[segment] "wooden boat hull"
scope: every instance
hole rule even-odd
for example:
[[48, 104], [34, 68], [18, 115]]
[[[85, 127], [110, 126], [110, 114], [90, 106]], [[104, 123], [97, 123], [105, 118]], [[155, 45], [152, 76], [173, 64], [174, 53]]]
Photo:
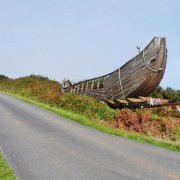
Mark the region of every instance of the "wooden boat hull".
[[166, 39], [164, 38], [155, 37], [147, 46], [147, 47], [136, 56], [129, 61], [121, 67], [113, 72], [100, 77], [95, 78], [76, 83], [77, 84], [71, 84], [70, 81], [63, 81], [62, 86], [62, 92], [69, 92], [81, 94], [91, 96], [101, 100], [108, 101], [106, 100], [112, 101], [117, 99], [136, 98], [140, 96], [148, 96], [156, 89], [160, 82], [163, 77], [166, 67], [167, 56], [166, 43]]

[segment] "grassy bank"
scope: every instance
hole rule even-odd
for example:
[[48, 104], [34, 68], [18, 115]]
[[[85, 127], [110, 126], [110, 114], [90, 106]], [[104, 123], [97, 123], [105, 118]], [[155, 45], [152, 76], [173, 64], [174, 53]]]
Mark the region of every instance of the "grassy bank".
[[140, 109], [132, 110], [128, 109], [118, 110], [111, 109], [106, 103], [96, 100], [90, 97], [77, 95], [72, 93], [68, 94], [61, 94], [60, 90], [61, 88], [61, 84], [53, 80], [49, 80], [47, 77], [31, 75], [26, 77], [15, 79], [11, 79], [5, 76], [0, 76], [0, 90], [10, 94], [25, 101], [36, 105], [40, 107], [56, 113], [64, 117], [71, 119], [80, 123], [97, 129], [107, 133], [128, 138], [166, 148], [177, 151], [180, 151], [180, 114], [175, 109], [169, 108], [157, 108], [138, 110]]
[[18, 180], [15, 176], [13, 172], [10, 168], [7, 163], [3, 157], [1, 153], [0, 154], [0, 180]]
[[66, 118], [70, 119], [82, 124], [96, 129], [106, 133], [112, 134], [118, 136], [124, 137], [130, 139], [137, 140], [137, 141], [146, 143], [169, 149], [175, 151], [180, 152], [180, 145], [169, 141], [169, 142], [164, 140], [151, 137], [143, 135], [136, 133], [129, 132], [118, 129], [112, 128], [108, 126], [100, 121], [96, 121], [96, 120], [93, 121], [85, 116], [75, 113], [71, 111], [59, 108], [60, 107], [53, 106], [50, 104], [40, 102], [34, 99], [33, 100], [29, 98], [7, 92], [3, 92], [9, 95], [13, 96], [24, 101], [45, 109], [55, 113]]

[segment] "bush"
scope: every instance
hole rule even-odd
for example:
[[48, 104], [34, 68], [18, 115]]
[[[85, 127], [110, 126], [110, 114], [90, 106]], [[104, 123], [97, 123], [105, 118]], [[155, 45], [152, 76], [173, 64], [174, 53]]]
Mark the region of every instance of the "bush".
[[32, 75], [26, 77], [20, 78], [14, 80], [10, 79], [9, 78], [4, 81], [0, 83], [0, 89], [3, 90], [9, 91], [13, 93], [32, 98], [42, 102], [48, 103], [52, 105], [55, 105], [64, 109], [72, 111], [76, 113], [77, 113], [85, 115], [91, 119], [107, 120], [113, 118], [115, 114], [115, 110], [113, 110], [107, 106], [104, 102], [101, 102], [97, 101], [90, 97], [85, 96], [81, 96], [74, 94], [61, 94], [60, 89], [61, 91], [61, 84], [55, 81], [51, 80], [50, 81], [47, 77]]
[[173, 89], [169, 87], [168, 87], [165, 89], [163, 89], [163, 88], [159, 86], [150, 96], [154, 97], [155, 98], [160, 98], [169, 99], [171, 101], [175, 101], [180, 102], [180, 91], [178, 90]]
[[117, 128], [123, 129], [127, 131], [130, 131], [139, 133], [160, 138], [164, 138], [172, 140], [176, 140], [180, 138], [179, 137], [178, 132], [179, 134], [178, 128], [180, 128], [180, 121], [175, 119], [173, 115], [172, 111], [166, 111], [167, 109], [160, 108], [155, 108], [157, 109], [145, 109], [141, 111], [136, 111], [128, 109], [124, 109], [118, 112], [113, 120], [112, 119], [111, 125], [112, 125]]
[[114, 110], [110, 108], [103, 102], [97, 101], [90, 97], [86, 96], [82, 96], [70, 93], [68, 93], [60, 96], [60, 99], [59, 106], [65, 109], [70, 110], [77, 113], [85, 115], [90, 118], [93, 119], [105, 120], [109, 120], [113, 118], [115, 114], [115, 110]]
[[58, 104], [59, 103], [60, 95], [60, 91], [61, 87], [60, 83], [56, 82], [57, 81], [50, 80], [46, 77], [40, 76], [31, 75], [26, 77], [15, 79], [16, 80], [9, 79], [5, 81], [0, 83], [0, 88], [3, 90], [7, 90], [16, 94], [22, 95], [27, 97], [36, 98], [41, 101], [54, 104]]

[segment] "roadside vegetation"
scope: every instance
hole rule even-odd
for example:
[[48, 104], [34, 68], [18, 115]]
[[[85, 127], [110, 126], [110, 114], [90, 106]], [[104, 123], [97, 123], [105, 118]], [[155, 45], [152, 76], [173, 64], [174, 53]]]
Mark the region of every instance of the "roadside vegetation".
[[180, 90], [176, 90], [169, 87], [168, 87], [165, 89], [160, 86], [150, 95], [155, 98], [160, 98], [169, 99], [171, 101], [175, 101], [180, 102]]
[[0, 153], [0, 180], [18, 180], [15, 176], [13, 172], [10, 168], [5, 160]]
[[[175, 109], [169, 107], [163, 108], [155, 108], [139, 110], [140, 109], [132, 110], [128, 109], [116, 110], [112, 109], [103, 102], [95, 100], [93, 98], [85, 96], [81, 96], [74, 94], [69, 93], [65, 94], [61, 94], [60, 90], [61, 88], [61, 84], [53, 80], [49, 80], [47, 77], [37, 76], [33, 75], [21, 78], [15, 79], [11, 79], [7, 77], [2, 75], [0, 78], [0, 90], [15, 96], [21, 99], [39, 106], [54, 112], [68, 118], [72, 119], [81, 123], [108, 133], [114, 134], [120, 136], [126, 137], [131, 139], [135, 139], [139, 141], [146, 142], [159, 146], [168, 148], [176, 151], [180, 151], [180, 113]], [[167, 89], [170, 94], [166, 93], [170, 98], [171, 92], [173, 95], [171, 100], [178, 100], [179, 96], [179, 91], [173, 90], [169, 92], [169, 89]], [[153, 96], [158, 98], [162, 91], [164, 93], [161, 98], [167, 98], [165, 95], [166, 90], [160, 91], [156, 90], [159, 91]]]

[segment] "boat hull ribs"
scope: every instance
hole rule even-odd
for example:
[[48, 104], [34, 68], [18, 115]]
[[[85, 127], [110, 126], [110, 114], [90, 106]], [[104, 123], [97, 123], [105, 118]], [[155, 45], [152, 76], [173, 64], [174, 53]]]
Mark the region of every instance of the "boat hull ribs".
[[167, 55], [166, 42], [166, 38], [155, 37], [147, 46], [147, 47], [136, 56], [126, 63], [121, 67], [113, 72], [103, 76], [83, 81], [73, 84], [70, 83], [70, 81], [63, 81], [62, 86], [62, 92], [70, 92], [79, 94], [83, 95], [87, 95], [103, 101], [112, 101], [125, 99], [130, 98], [136, 98], [140, 96], [148, 96], [157, 88], [161, 81], [163, 77], [166, 67]]

